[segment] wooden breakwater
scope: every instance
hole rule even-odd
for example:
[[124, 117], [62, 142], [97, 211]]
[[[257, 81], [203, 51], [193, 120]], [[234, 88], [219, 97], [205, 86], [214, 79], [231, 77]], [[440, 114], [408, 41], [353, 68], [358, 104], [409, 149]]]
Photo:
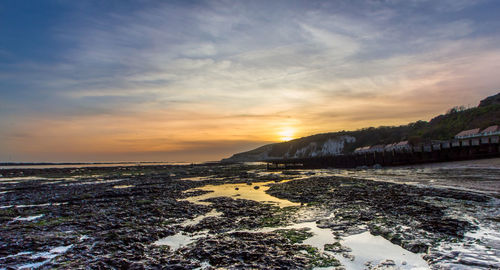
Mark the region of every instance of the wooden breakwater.
[[353, 168], [365, 166], [371, 167], [379, 165], [382, 166], [396, 166], [429, 163], [455, 161], [487, 158], [500, 157], [500, 144], [497, 136], [492, 138], [478, 138], [467, 140], [438, 142], [416, 146], [403, 150], [381, 151], [366, 153], [355, 153], [331, 156], [327, 156], [304, 158], [278, 159], [274, 160], [266, 160], [268, 169], [293, 169], [302, 168], [306, 169], [319, 168]]

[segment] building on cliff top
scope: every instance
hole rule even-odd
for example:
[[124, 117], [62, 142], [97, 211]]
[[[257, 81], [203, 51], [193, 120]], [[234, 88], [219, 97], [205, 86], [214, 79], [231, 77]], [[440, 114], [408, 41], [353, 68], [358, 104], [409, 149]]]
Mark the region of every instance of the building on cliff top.
[[373, 152], [384, 152], [385, 146], [386, 145], [380, 144], [379, 145], [375, 145], [370, 147], [370, 151]]
[[406, 140], [407, 141], [402, 141], [397, 143], [394, 147], [394, 149], [399, 151], [404, 150], [411, 150], [411, 144]]
[[479, 128], [475, 128], [475, 129], [466, 130], [462, 131], [455, 136], [456, 139], [459, 139], [468, 138], [480, 136], [480, 130]]
[[487, 128], [482, 131], [481, 130], [481, 134], [484, 136], [495, 135], [500, 135], [500, 126], [498, 125], [494, 125]]
[[359, 147], [354, 150], [355, 153], [366, 153], [370, 152], [370, 146], [365, 146], [363, 147]]
[[455, 139], [463, 139], [470, 138], [487, 136], [496, 135], [500, 135], [500, 126], [498, 125], [494, 125], [489, 127], [488, 127], [481, 131], [480, 130], [479, 128], [468, 130], [466, 130], [462, 131], [455, 136]]

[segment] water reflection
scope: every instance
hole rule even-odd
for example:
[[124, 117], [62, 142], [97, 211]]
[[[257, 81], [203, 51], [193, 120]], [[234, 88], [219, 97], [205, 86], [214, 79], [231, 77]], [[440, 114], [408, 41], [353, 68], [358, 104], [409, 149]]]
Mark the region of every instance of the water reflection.
[[124, 189], [134, 187], [134, 185], [116, 185], [112, 187], [115, 189]]
[[198, 196], [186, 198], [186, 200], [193, 203], [205, 205], [210, 205], [210, 202], [204, 202], [204, 200], [218, 197], [228, 197], [242, 199], [251, 200], [263, 203], [267, 203], [276, 205], [280, 207], [297, 206], [301, 204], [274, 197], [266, 193], [270, 185], [275, 183], [273, 180], [268, 182], [262, 182], [254, 183], [250, 185], [245, 183], [239, 184], [208, 185], [198, 188], [185, 191], [190, 192], [199, 190], [206, 191], [210, 191], [212, 192]]
[[207, 232], [201, 232], [198, 234], [190, 234], [180, 233], [160, 239], [154, 242], [153, 245], [159, 246], [163, 246], [165, 245], [170, 247], [174, 250], [176, 250], [180, 248], [188, 245], [196, 241], [197, 239], [202, 238], [207, 236]]
[[375, 266], [379, 265], [382, 266], [394, 263], [393, 267], [397, 269], [429, 269], [429, 267], [425, 260], [419, 255], [406, 250], [399, 246], [394, 244], [380, 236], [375, 236], [367, 232], [350, 236], [349, 236], [340, 241], [343, 246], [346, 246], [352, 249], [352, 254], [354, 257], [354, 261], [340, 256], [338, 258], [346, 269], [365, 269], [367, 264], [369, 265]]
[[[349, 256], [345, 257], [338, 253], [329, 252], [324, 250], [325, 244], [332, 244], [338, 242], [333, 232], [327, 228], [319, 228], [315, 222], [301, 222], [289, 226], [270, 228], [265, 228], [246, 231], [249, 232], [259, 232], [266, 233], [275, 231], [281, 229], [302, 229], [307, 228], [313, 235], [302, 242], [304, 244], [317, 248], [320, 252], [324, 252], [337, 258], [347, 270], [366, 269], [366, 264], [382, 267], [373, 269], [386, 269], [383, 264], [386, 263], [394, 262], [393, 268], [398, 269], [429, 269], [427, 262], [422, 258], [420, 254], [413, 253], [399, 246], [394, 244], [380, 236], [374, 236], [369, 232], [365, 232], [345, 237], [340, 241], [341, 245], [350, 249]], [[314, 268], [317, 269], [336, 269], [333, 267], [326, 267], [324, 268]]]

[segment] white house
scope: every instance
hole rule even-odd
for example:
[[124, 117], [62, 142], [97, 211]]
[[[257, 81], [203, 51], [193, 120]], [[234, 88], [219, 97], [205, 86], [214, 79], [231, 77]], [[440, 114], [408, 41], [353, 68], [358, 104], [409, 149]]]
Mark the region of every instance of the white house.
[[460, 139], [476, 137], [480, 136], [480, 129], [478, 128], [475, 129], [467, 130], [462, 131], [455, 136], [455, 139]]
[[398, 151], [410, 151], [411, 149], [411, 144], [407, 141], [401, 141], [397, 143], [396, 143], [394, 147], [395, 150]]
[[370, 151], [373, 152], [383, 152], [385, 148], [385, 145], [381, 144], [382, 145], [375, 145], [370, 148]]
[[355, 149], [354, 152], [357, 153], [361, 154], [364, 153], [369, 153], [370, 151], [370, 146], [363, 146], [365, 147], [360, 147]]
[[493, 125], [481, 131], [481, 135], [483, 136], [500, 135], [500, 126], [498, 125]]
[[393, 144], [388, 144], [384, 146], [384, 150], [387, 151], [391, 151], [395, 150], [396, 143], [391, 143]]

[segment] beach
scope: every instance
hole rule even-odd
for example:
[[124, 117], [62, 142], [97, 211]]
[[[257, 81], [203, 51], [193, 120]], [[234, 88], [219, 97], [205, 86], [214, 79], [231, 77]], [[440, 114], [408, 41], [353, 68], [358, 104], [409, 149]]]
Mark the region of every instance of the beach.
[[354, 170], [335, 169], [267, 171], [263, 164], [199, 165], [170, 165], [58, 168], [21, 168], [0, 170], [0, 265], [0, 269], [107, 268], [151, 269], [236, 269], [469, 269], [490, 269], [500, 267], [500, 223], [498, 179], [498, 159], [488, 161], [446, 164], [428, 166]]

